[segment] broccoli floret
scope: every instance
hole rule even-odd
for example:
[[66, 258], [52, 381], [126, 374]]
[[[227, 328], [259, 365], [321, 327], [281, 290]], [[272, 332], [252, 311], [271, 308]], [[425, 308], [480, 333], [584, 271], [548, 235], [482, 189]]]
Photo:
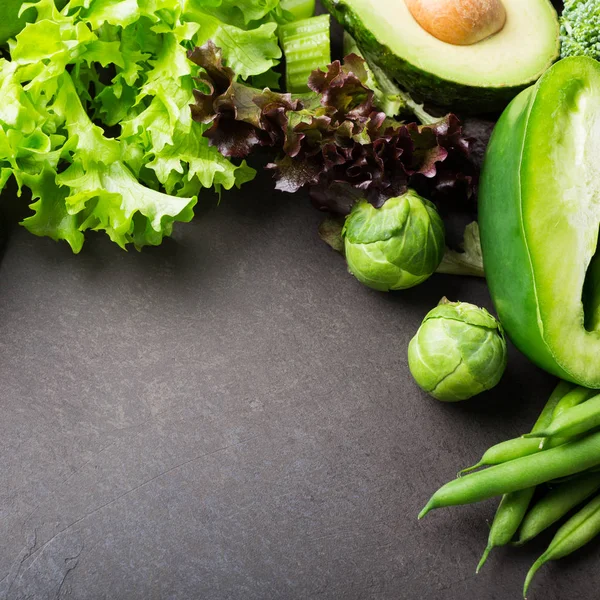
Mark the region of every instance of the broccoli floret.
[[600, 2], [596, 0], [566, 0], [564, 4], [564, 10], [561, 18], [560, 27], [561, 54], [563, 58], [569, 56], [589, 56], [600, 61]]

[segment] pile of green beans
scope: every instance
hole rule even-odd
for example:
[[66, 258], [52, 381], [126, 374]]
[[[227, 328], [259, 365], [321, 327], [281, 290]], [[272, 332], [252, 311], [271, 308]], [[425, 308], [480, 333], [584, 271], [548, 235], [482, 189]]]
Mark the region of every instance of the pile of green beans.
[[534, 575], [543, 564], [570, 554], [600, 534], [600, 396], [598, 392], [561, 381], [556, 387], [530, 433], [491, 447], [475, 465], [460, 472], [457, 478], [442, 486], [431, 498], [419, 515], [420, 519], [433, 509], [476, 502], [500, 495], [501, 500], [491, 527], [486, 548], [477, 567], [478, 573], [493, 548], [511, 543], [519, 546], [532, 539], [558, 522], [583, 503], [583, 508], [570, 516], [558, 530], [546, 551], [534, 564], [527, 575], [523, 592], [525, 596]]

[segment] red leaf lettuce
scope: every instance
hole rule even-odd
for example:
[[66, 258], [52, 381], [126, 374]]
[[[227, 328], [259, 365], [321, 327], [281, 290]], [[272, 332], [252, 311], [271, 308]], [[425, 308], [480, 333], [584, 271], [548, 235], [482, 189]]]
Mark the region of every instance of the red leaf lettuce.
[[258, 147], [271, 147], [280, 151], [280, 156], [266, 168], [274, 170], [276, 189], [292, 193], [307, 186], [317, 208], [346, 215], [357, 198], [363, 197], [379, 207], [389, 198], [403, 193], [409, 186], [436, 202], [451, 198], [464, 202], [472, 198], [477, 170], [469, 160], [469, 141], [463, 136], [459, 119], [450, 113], [433, 124], [404, 123], [390, 118], [375, 105], [374, 94], [365, 84], [367, 73], [364, 60], [352, 53], [342, 62], [334, 61], [323, 71], [314, 71], [309, 80], [310, 95], [296, 96], [252, 88], [237, 80], [234, 71], [223, 65], [221, 52], [211, 41], [189, 53], [189, 58], [201, 68], [194, 93], [195, 101], [191, 108], [193, 119], [209, 127], [204, 134], [225, 157], [245, 158]]

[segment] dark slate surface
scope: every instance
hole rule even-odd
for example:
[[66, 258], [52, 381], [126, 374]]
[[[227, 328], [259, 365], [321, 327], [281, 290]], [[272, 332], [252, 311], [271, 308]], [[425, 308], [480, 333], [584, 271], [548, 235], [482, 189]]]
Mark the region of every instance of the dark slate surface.
[[[241, 191], [226, 195], [218, 209], [207, 195], [197, 221], [177, 228], [175, 237], [159, 249], [125, 253], [100, 236], [92, 238], [78, 257], [63, 245], [33, 237], [20, 228], [13, 233], [0, 267], [0, 455], [0, 599], [248, 600], [281, 599], [518, 599], [525, 570], [544, 546], [495, 552], [479, 577], [474, 574], [495, 502], [434, 512], [420, 523], [415, 516], [430, 494], [491, 444], [529, 429], [553, 381], [513, 351], [505, 379], [493, 393], [459, 405], [445, 405], [423, 395], [411, 381], [406, 364], [406, 346], [425, 313], [444, 295], [490, 306], [484, 282], [438, 275], [415, 290], [388, 296], [365, 289], [345, 272], [343, 260], [318, 239], [316, 228], [321, 217], [304, 199], [270, 192], [270, 181], [264, 176]], [[540, 572], [531, 597], [551, 600], [584, 594], [598, 582], [598, 546]]]
[[[484, 282], [438, 275], [415, 290], [385, 296], [363, 288], [346, 273], [342, 259], [321, 243], [315, 231], [321, 217], [300, 194], [295, 199], [275, 193], [265, 176], [238, 192], [227, 194], [219, 207], [206, 195], [194, 223], [178, 227], [174, 238], [158, 249], [124, 253], [101, 237], [93, 237], [76, 257], [66, 247], [16, 229], [10, 237], [0, 268], [0, 595], [1, 600], [194, 600], [341, 599], [500, 600], [519, 598], [525, 571], [549, 541], [548, 536], [524, 549], [496, 550], [479, 576], [474, 574], [496, 503], [436, 511], [419, 523], [415, 517], [431, 493], [493, 443], [527, 431], [552, 387], [553, 381], [512, 349], [507, 374], [497, 390], [461, 405], [444, 405], [423, 395], [412, 382], [406, 366], [406, 347], [425, 313], [444, 295], [491, 307]], [[542, 570], [529, 598], [596, 597], [600, 545], [595, 543], [576, 555]]]

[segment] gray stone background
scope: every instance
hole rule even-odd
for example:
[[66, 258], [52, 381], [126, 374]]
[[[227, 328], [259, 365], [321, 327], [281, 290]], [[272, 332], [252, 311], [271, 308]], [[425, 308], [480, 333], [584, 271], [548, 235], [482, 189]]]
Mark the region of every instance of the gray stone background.
[[[443, 295], [491, 307], [484, 281], [438, 275], [414, 290], [386, 295], [367, 290], [346, 273], [342, 259], [320, 241], [316, 232], [321, 216], [301, 193], [292, 197], [273, 192], [270, 177], [262, 173], [255, 182], [225, 196], [218, 207], [210, 193], [201, 198], [195, 222], [177, 227], [174, 237], [158, 249], [124, 253], [102, 236], [92, 236], [78, 257], [64, 246], [9, 226], [0, 274], [0, 599], [153, 600], [382, 599], [497, 600], [519, 598], [525, 572], [549, 542], [549, 535], [523, 549], [497, 549], [480, 575], [473, 572], [484, 546], [496, 502], [436, 511], [419, 523], [416, 514], [434, 490], [479, 456], [489, 445], [530, 429], [554, 382], [511, 348], [507, 374], [495, 391], [459, 405], [446, 405], [426, 397], [412, 382], [406, 364], [406, 347], [424, 315]], [[597, 541], [581, 552], [541, 570], [529, 598], [595, 598], [600, 580]]]

